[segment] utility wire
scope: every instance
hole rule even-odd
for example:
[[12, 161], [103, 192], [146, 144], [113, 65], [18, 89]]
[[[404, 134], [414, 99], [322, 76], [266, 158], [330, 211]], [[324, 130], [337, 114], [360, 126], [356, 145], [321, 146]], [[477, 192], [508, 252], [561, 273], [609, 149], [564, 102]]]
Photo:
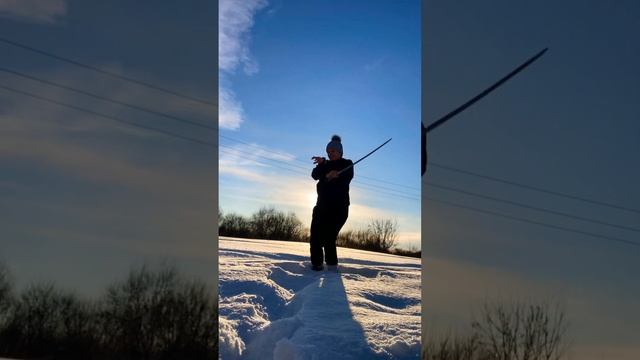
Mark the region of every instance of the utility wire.
[[431, 187], [432, 187], [454, 192], [477, 197], [494, 201], [508, 204], [524, 208], [557, 215], [575, 219], [596, 224], [608, 226], [630, 231], [640, 232], [640, 229], [635, 228], [622, 225], [613, 224], [595, 219], [588, 218], [566, 213], [561, 212], [549, 209], [536, 207], [522, 203], [498, 198], [480, 194], [456, 188], [442, 185], [430, 182], [426, 183]]
[[88, 69], [115, 78], [133, 83], [178, 97], [188, 100], [216, 107], [217, 109], [217, 103], [187, 95], [149, 83], [102, 69], [89, 65], [39, 49], [26, 45], [0, 36], [0, 42], [20, 48], [61, 61], [83, 68]]
[[[0, 84], [0, 88], [29, 97], [60, 106], [87, 113], [99, 117], [122, 123], [131, 126], [138, 128], [163, 134], [164, 135], [177, 138], [184, 140], [211, 147], [217, 147], [217, 144], [185, 136], [169, 131], [132, 122], [96, 112], [85, 108], [62, 102], [48, 98], [32, 93], [6, 86]], [[254, 156], [258, 156], [271, 161], [278, 161], [273, 159], [253, 153], [246, 152], [238, 149], [233, 150], [241, 152]], [[295, 167], [306, 170], [305, 172], [297, 171], [296, 172], [307, 175], [308, 168], [288, 163], [281, 163], [286, 165]], [[386, 194], [396, 196], [407, 198], [406, 196], [399, 195], [386, 192]], [[276, 166], [293, 172], [294, 170], [280, 166]], [[418, 202], [419, 198], [409, 198]], [[375, 186], [376, 185], [362, 184], [363, 185]], [[396, 191], [398, 190], [391, 189], [391, 191]], [[220, 146], [224, 147], [226, 146], [221, 144]]]
[[[186, 119], [181, 118], [135, 105], [97, 95], [93, 93], [32, 76], [5, 68], [0, 67], [0, 71], [6, 72], [11, 74], [99, 99], [185, 123], [217, 131], [217, 128]], [[3, 89], [52, 103], [88, 113], [97, 116], [120, 122], [128, 125], [174, 137], [208, 146], [215, 146], [215, 144], [184, 136], [164, 130], [142, 125], [102, 114], [83, 108], [46, 98], [30, 93], [0, 85]], [[638, 210], [599, 201], [593, 200], [510, 181], [438, 164], [431, 162], [432, 166], [469, 175], [483, 178], [550, 194], [623, 210], [640, 213]], [[546, 209], [534, 207], [524, 204], [496, 198], [436, 184], [431, 183], [430, 186], [496, 201], [544, 212], [617, 228], [638, 232], [640, 230], [630, 227], [618, 225]], [[181, 94], [133, 79], [106, 71], [55, 55], [0, 37], [0, 41], [79, 66], [118, 78], [182, 97]], [[401, 191], [361, 182], [361, 185], [394, 191], [403, 194], [413, 195]], [[222, 135], [221, 137], [249, 145], [254, 145]], [[404, 185], [386, 182], [393, 185], [416, 189]], [[360, 176], [371, 180], [385, 182], [378, 179]], [[402, 197], [417, 200], [416, 198], [393, 194]], [[186, 97], [191, 100], [203, 102], [197, 99]], [[216, 104], [204, 101], [211, 106]]]
[[[560, 212], [548, 209], [534, 207], [529, 205], [479, 194], [467, 191], [433, 183], [427, 183], [434, 187], [500, 202], [534, 210], [572, 218], [593, 223], [639, 232], [640, 230], [635, 228], [605, 222], [597, 220]], [[144, 108], [131, 104], [122, 102], [70, 87], [0, 67], [0, 71], [2, 71], [43, 83], [79, 93], [89, 96], [146, 112], [214, 130], [216, 128], [194, 122]], [[69, 107], [73, 109], [89, 113], [93, 115], [107, 118], [147, 130], [158, 132], [190, 141], [194, 141], [201, 144], [214, 145], [210, 143], [201, 141], [163, 130], [146, 126], [100, 114], [93, 111], [39, 96], [15, 89], [3, 86], [0, 86], [7, 90], [15, 92], [59, 105]], [[373, 188], [393, 191], [400, 194], [393, 194], [408, 199], [417, 200], [416, 198], [400, 195], [402, 194], [411, 196], [414, 195], [405, 192], [376, 185], [359, 182], [363, 185]], [[254, 145], [228, 137], [223, 135], [222, 137], [228, 139], [253, 146]], [[296, 166], [285, 162], [284, 164], [297, 167], [306, 170], [306, 167]], [[436, 164], [436, 166], [444, 167], [442, 165]], [[269, 160], [276, 160], [263, 157]], [[455, 169], [461, 171], [465, 170]]]
[[[479, 197], [509, 204], [538, 211], [544, 212], [576, 219], [602, 225], [618, 228], [631, 231], [640, 232], [640, 229], [621, 225], [614, 224], [598, 220], [565, 213], [549, 209], [535, 207], [530, 205], [492, 197], [454, 188], [428, 182], [429, 185], [451, 191], [462, 193], [473, 196]], [[354, 182], [365, 185], [370, 189], [375, 188], [393, 191], [400, 194], [397, 196], [413, 200], [417, 200], [413, 194], [372, 184], [362, 182], [358, 179], [354, 179]], [[226, 136], [220, 135], [223, 138], [254, 147], [258, 148], [257, 145], [249, 143]], [[296, 166], [296, 167], [307, 170], [307, 167]], [[295, 161], [303, 163], [301, 160], [295, 159]], [[358, 176], [361, 178], [367, 178], [363, 176]], [[255, 155], [250, 153], [246, 152], [244, 153]]]
[[[133, 83], [188, 100], [217, 107], [217, 103], [187, 95], [149, 83], [92, 66], [42, 50], [1, 37], [1, 42], [80, 67], [94, 71], [115, 78]], [[216, 147], [216, 144], [180, 135], [172, 132], [127, 121], [73, 105], [64, 103], [27, 92], [2, 85], [0, 85], [5, 90], [31, 97], [47, 102], [84, 112], [139, 128], [207, 146]], [[503, 183], [563, 197], [640, 214], [640, 210], [576, 196], [510, 181], [438, 164], [431, 162], [430, 165], [444, 169]], [[0, 70], [37, 81], [62, 88], [96, 98], [186, 123], [215, 130], [217, 128], [191, 121], [119, 101], [98, 96], [98, 95], [20, 73], [4, 68]], [[437, 199], [425, 197], [429, 200], [497, 216], [565, 231], [573, 232], [594, 237], [640, 246], [640, 243], [543, 223], [461, 205]], [[578, 219], [634, 231], [639, 230], [627, 227], [574, 216], [546, 209], [537, 208], [517, 203], [468, 192], [463, 192], [469, 195], [510, 203], [516, 205]], [[406, 187], [408, 186], [386, 182], [393, 185]], [[382, 187], [370, 184], [362, 184], [367, 186]], [[381, 180], [371, 178], [372, 180], [385, 182]], [[288, 168], [283, 168], [292, 171], [296, 171]], [[436, 188], [438, 185], [430, 184]]]
[[276, 159], [271, 158], [257, 153], [253, 153], [249, 151], [241, 149], [235, 148], [229, 145], [220, 144], [220, 147], [224, 147], [240, 153], [256, 157], [262, 158], [266, 160], [273, 161], [282, 164], [286, 164], [289, 166], [294, 167], [298, 169], [304, 170], [304, 174], [308, 176], [308, 167], [306, 167]]
[[[233, 148], [227, 145], [220, 144], [220, 146], [226, 149], [220, 149], [221, 152], [232, 155], [236, 155], [236, 152], [239, 152], [264, 159], [275, 163], [277, 164], [267, 164], [284, 170], [286, 170], [307, 176], [309, 175], [307, 168], [302, 168], [306, 171], [297, 170], [300, 166], [294, 164], [283, 162], [263, 156]], [[410, 197], [382, 190], [375, 190], [379, 193], [385, 194], [394, 197], [400, 197], [416, 201], [420, 201], [419, 197]], [[355, 187], [371, 187], [375, 185], [359, 182]], [[383, 188], [383, 189], [393, 191], [398, 191], [396, 190]], [[282, 165], [291, 166], [289, 167], [285, 167]], [[291, 167], [297, 168], [293, 170]], [[233, 150], [226, 150], [231, 149]]]
[[586, 198], [551, 190], [507, 180], [491, 176], [481, 174], [445, 165], [430, 162], [429, 166], [440, 168], [448, 171], [460, 173], [502, 183], [536, 191], [553, 195], [581, 201], [597, 205], [608, 207], [640, 214], [640, 210], [591, 199]]
[[[420, 189], [418, 188], [396, 183], [382, 180], [362, 175], [360, 175], [357, 177], [388, 184], [405, 188], [416, 191], [420, 191]], [[222, 138], [232, 141], [244, 144], [250, 146], [254, 147], [259, 148], [259, 146], [255, 144], [253, 144], [240, 140], [232, 138], [231, 137], [220, 134], [219, 136]], [[295, 159], [295, 161], [308, 165], [308, 163], [298, 159]]]
[[438, 199], [432, 197], [426, 196], [427, 199], [433, 202], [441, 203], [450, 206], [487, 214], [513, 220], [536, 225], [555, 229], [584, 235], [600, 239], [619, 242], [629, 245], [640, 246], [640, 243], [628, 240], [603, 235], [584, 231], [560, 226], [512, 216], [478, 208], [472, 207]]
[[59, 88], [77, 93], [108, 102], [127, 107], [140, 111], [163, 117], [191, 125], [200, 127], [215, 131], [218, 127], [204, 124], [191, 120], [185, 119], [139, 106], [99, 95], [94, 93], [72, 87], [44, 79], [40, 78], [2, 67], [0, 67], [0, 71], [12, 74], [24, 78]]
[[361, 180], [355, 179], [354, 180], [354, 181], [361, 184], [365, 184], [373, 188], [381, 189], [386, 190], [390, 190], [398, 193], [399, 194], [403, 194], [407, 196], [411, 196], [411, 198], [417, 200], [415, 201], [419, 201], [419, 195], [399, 190], [393, 189], [386, 187], [378, 185], [362, 182]]
[[99, 117], [122, 123], [135, 127], [163, 134], [164, 135], [180, 139], [215, 148], [217, 148], [217, 144], [204, 141], [188, 137], [165, 130], [140, 124], [126, 120], [124, 120], [111, 116], [99, 113], [88, 109], [65, 103], [28, 92], [5, 86], [0, 84], [0, 88], [16, 93], [43, 101], [60, 106], [65, 107], [90, 114]]
[[[294, 171], [308, 176], [308, 166], [306, 167], [300, 166], [296, 164], [288, 163], [284, 162], [261, 155], [232, 147], [228, 145], [221, 144], [220, 146], [231, 149], [234, 151], [238, 152], [252, 156], [259, 157], [269, 161], [275, 162], [281, 165], [285, 164], [289, 166], [304, 170], [304, 172], [297, 170]], [[400, 194], [392, 194], [401, 197], [409, 199], [416, 201], [420, 201], [419, 196], [415, 194], [412, 194], [397, 190], [377, 185], [367, 183], [357, 179], [353, 181], [359, 185], [365, 185], [371, 188], [376, 188], [386, 190], [386, 194], [391, 194], [387, 191], [392, 191]], [[230, 154], [232, 152], [224, 152]]]
[[[208, 142], [184, 136], [164, 130], [135, 123], [99, 113], [94, 111], [48, 98], [6, 86], [0, 85], [2, 89], [41, 100], [47, 102], [79, 111], [88, 113], [92, 115], [104, 118], [146, 130], [160, 133], [167, 136], [173, 137], [203, 145], [216, 148], [217, 144]], [[639, 246], [640, 244], [632, 241], [616, 238], [558, 226], [534, 221], [515, 217], [485, 210], [462, 205], [429, 197], [425, 197], [432, 201], [492, 215], [499, 216], [505, 218], [533, 224], [570, 232], [581, 234], [593, 237]], [[393, 194], [383, 191], [379, 191], [379, 193], [386, 194], [395, 197], [405, 197], [397, 194]], [[294, 170], [286, 167], [276, 166], [286, 170], [301, 173], [301, 171]], [[273, 161], [277, 160], [266, 158]], [[228, 150], [222, 150], [224, 153]]]
[[[115, 78], [133, 83], [185, 99], [217, 107], [217, 103], [197, 98], [155, 85], [89, 65], [17, 42], [0, 36], [0, 42], [42, 55]], [[482, 178], [549, 194], [581, 201], [597, 205], [604, 206], [640, 214], [640, 210], [577, 196], [493, 177], [431, 162], [430, 165], [439, 168]], [[176, 117], [115, 100], [101, 97], [94, 94], [23, 74], [3, 68], [2, 71], [8, 72], [37, 81], [56, 86], [114, 103], [180, 121], [193, 125], [213, 129], [217, 128]], [[90, 113], [97, 116], [104, 117], [133, 126], [157, 132], [206, 145], [212, 144], [162, 130], [99, 114], [89, 110], [58, 102], [21, 91], [2, 86], [6, 90], [20, 93], [24, 95], [35, 97], [41, 100], [55, 103], [59, 105], [66, 106]], [[375, 181], [385, 182], [382, 180], [360, 176]], [[393, 185], [406, 187], [408, 186], [387, 182]], [[233, 141], [239, 140], [224, 137]]]

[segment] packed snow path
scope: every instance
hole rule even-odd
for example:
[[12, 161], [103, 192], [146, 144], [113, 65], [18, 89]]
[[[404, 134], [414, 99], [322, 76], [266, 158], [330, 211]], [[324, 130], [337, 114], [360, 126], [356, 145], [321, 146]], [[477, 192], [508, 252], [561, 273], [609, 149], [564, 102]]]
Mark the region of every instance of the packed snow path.
[[229, 238], [221, 237], [219, 245], [220, 360], [246, 359], [277, 360], [420, 359], [420, 324], [421, 306], [420, 259], [410, 258], [338, 247], [339, 270], [311, 271], [308, 258], [309, 247], [307, 243]]

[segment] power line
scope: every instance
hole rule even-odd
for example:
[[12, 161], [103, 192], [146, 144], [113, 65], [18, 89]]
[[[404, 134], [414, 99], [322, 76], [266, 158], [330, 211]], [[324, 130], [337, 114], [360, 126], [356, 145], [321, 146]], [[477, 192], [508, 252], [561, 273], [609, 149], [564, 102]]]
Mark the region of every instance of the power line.
[[[413, 200], [420, 201], [418, 195], [412, 194], [397, 190], [377, 185], [367, 183], [356, 179], [355, 182], [359, 185], [364, 185], [375, 188], [386, 190], [388, 194]], [[295, 164], [282, 162], [278, 160], [270, 158], [265, 156], [235, 148], [229, 147], [231, 146], [221, 144], [220, 146], [231, 149], [238, 152], [243, 153], [248, 155], [262, 158], [266, 160], [276, 162], [279, 164], [285, 164], [285, 165], [305, 170], [304, 173], [300, 171], [296, 170], [295, 172], [306, 175], [308, 175], [308, 167], [303, 167]], [[400, 194], [393, 194], [387, 191], [393, 191]]]
[[[243, 153], [251, 155], [257, 157], [262, 158], [269, 161], [275, 162], [278, 164], [268, 164], [271, 166], [285, 170], [308, 176], [308, 169], [304, 167], [304, 172], [300, 170], [294, 169], [287, 167], [283, 167], [283, 165], [289, 166], [297, 168], [303, 168], [297, 165], [283, 162], [260, 155], [233, 148], [227, 145], [223, 145], [219, 145], [224, 148], [232, 149], [233, 151], [224, 149], [220, 149], [221, 152], [229, 154], [235, 155], [234, 151]], [[420, 199], [416, 197], [409, 197], [402, 195], [388, 192], [390, 191], [375, 190], [379, 193], [388, 195], [394, 197], [399, 197], [408, 199], [416, 201], [420, 201]], [[351, 185], [356, 188], [361, 186], [368, 187], [377, 186], [360, 182], [355, 186]], [[385, 190], [397, 191], [392, 189], [387, 189]]]
[[[125, 124], [138, 128], [163, 134], [164, 135], [177, 138], [184, 140], [211, 147], [217, 147], [217, 144], [204, 141], [181, 135], [173, 132], [144, 125], [103, 114], [81, 107], [62, 102], [21, 90], [6, 86], [0, 84], [0, 88], [16, 93], [60, 106], [87, 113], [96, 116]], [[271, 161], [278, 161], [273, 159], [253, 153], [246, 152], [238, 149], [233, 150], [256, 156], [261, 157]], [[283, 163], [283, 164], [307, 170], [307, 168], [288, 163]], [[407, 198], [406, 196], [399, 195], [386, 192], [389, 195]], [[276, 166], [287, 170], [294, 171], [293, 169]], [[307, 175], [306, 171], [303, 173], [297, 170], [296, 172]], [[418, 201], [420, 200], [417, 198], [409, 198], [413, 200]], [[376, 185], [362, 184], [363, 185], [375, 186]], [[391, 189], [391, 191], [396, 191], [398, 190]], [[224, 147], [226, 146], [221, 144], [219, 145]], [[382, 191], [378, 192], [386, 193]]]
[[493, 181], [515, 186], [527, 189], [558, 196], [602, 206], [608, 207], [640, 214], [640, 210], [591, 199], [586, 198], [551, 190], [529, 185], [481, 174], [445, 165], [430, 162], [428, 165], [450, 171], [481, 178]]
[[234, 150], [233, 151], [256, 157], [262, 158], [266, 160], [287, 164], [289, 166], [297, 168], [305, 171], [304, 174], [307, 175], [308, 167], [304, 167], [299, 165], [281, 161], [282, 160], [275, 159], [262, 155], [255, 153], [250, 152], [242, 149], [235, 148], [229, 145], [220, 144], [220, 147], [224, 147], [230, 149]]
[[[418, 202], [421, 200], [418, 197], [408, 196], [400, 194], [394, 193], [388, 192], [390, 191], [379, 190], [374, 187], [377, 185], [368, 184], [356, 181], [356, 185], [360, 186], [364, 186], [366, 188], [370, 188], [368, 189], [374, 191], [377, 193], [381, 193], [389, 195], [393, 197], [397, 197], [415, 201]], [[398, 191], [396, 190], [389, 190], [392, 191]], [[382, 188], [378, 186], [377, 188]]]
[[635, 246], [640, 246], [640, 243], [628, 240], [603, 235], [584, 231], [560, 226], [512, 216], [491, 211], [459, 204], [427, 196], [425, 198], [431, 201], [455, 207], [473, 211], [491, 215], [508, 219], [522, 222], [555, 229], [584, 235], [605, 240], [614, 241]]
[[[513, 205], [538, 211], [544, 212], [576, 219], [602, 225], [609, 226], [631, 231], [640, 232], [640, 229], [627, 226], [614, 224], [598, 220], [561, 212], [549, 209], [541, 208], [525, 204], [497, 198], [453, 188], [431, 183], [429, 183], [430, 185], [451, 191], [454, 191], [499, 202], [507, 203]], [[358, 182], [369, 187], [369, 189], [374, 188], [384, 189], [400, 193], [398, 196], [413, 200], [417, 200], [416, 198], [404, 196], [405, 195], [414, 195], [399, 190], [382, 187], [377, 185], [364, 183], [357, 179], [353, 182]], [[258, 148], [257, 145], [248, 143], [243, 141], [226, 136], [220, 135], [222, 137], [226, 139], [254, 147]], [[297, 162], [304, 163], [301, 161], [296, 159]], [[362, 178], [367, 178], [363, 176], [358, 176]], [[307, 169], [305, 166], [303, 169]], [[303, 168], [298, 166], [297, 166], [299, 168]]]
[[[237, 151], [238, 152], [246, 154], [264, 159], [270, 161], [278, 163], [276, 164], [265, 164], [267, 165], [282, 169], [291, 171], [300, 174], [304, 175], [308, 175], [307, 171], [296, 170], [302, 167], [289, 163], [280, 161], [275, 159], [268, 158], [268, 157], [250, 153], [245, 151], [239, 150], [227, 145], [220, 144], [220, 151], [227, 154], [232, 155], [237, 155]], [[297, 168], [293, 170], [291, 167]], [[227, 149], [221, 149], [225, 147]], [[285, 166], [290, 166], [288, 167], [282, 167]], [[261, 162], [255, 161], [259, 163]]]
[[89, 65], [64, 57], [17, 42], [6, 38], [0, 37], [0, 41], [10, 45], [58, 60], [83, 68], [88, 69], [115, 78], [133, 83], [178, 97], [188, 100], [208, 105], [217, 107], [217, 103], [187, 95], [162, 87], [146, 82], [112, 72]]
[[[41, 100], [88, 113], [97, 116], [120, 122], [128, 125], [197, 143], [203, 145], [215, 147], [215, 144], [184, 136], [164, 130], [135, 123], [98, 113], [87, 109], [64, 103], [23, 91], [0, 85], [3, 89]], [[0, 71], [9, 73], [43, 83], [79, 93], [96, 98], [168, 118], [193, 125], [215, 130], [216, 128], [156, 111], [140, 107], [135, 105], [104, 97], [82, 90], [77, 89], [0, 67]], [[598, 201], [592, 200], [518, 183], [475, 173], [469, 171], [432, 163], [432, 165], [441, 168], [508, 184], [556, 195], [628, 211], [640, 212], [636, 210]], [[479, 194], [435, 184], [430, 185], [437, 187], [466, 194], [536, 210], [608, 226], [616, 227], [637, 232], [638, 229], [604, 222], [546, 209], [538, 208], [524, 204]], [[371, 184], [361, 183], [361, 185], [398, 192], [404, 195], [408, 193]], [[0, 38], [4, 42], [38, 52], [38, 50], [17, 44], [6, 39]], [[390, 195], [416, 200], [415, 198], [394, 194], [386, 193]], [[99, 69], [87, 66], [87, 68], [105, 73]], [[220, 136], [234, 141], [243, 142], [222, 135]], [[394, 185], [408, 187], [404, 185], [386, 182]], [[70, 62], [80, 66], [85, 65], [74, 62]], [[370, 180], [382, 181], [371, 177]], [[126, 77], [116, 76], [128, 80]]]
[[[94, 111], [61, 102], [30, 93], [5, 86], [0, 85], [0, 88], [51, 103], [87, 113], [136, 127], [193, 142], [203, 145], [215, 147], [215, 144], [184, 136], [164, 130], [135, 123], [98, 113]], [[535, 210], [572, 218], [589, 222], [638, 232], [640, 230], [630, 227], [603, 222], [598, 220], [581, 217], [552, 210], [534, 207], [529, 205], [483, 195], [432, 183], [429, 185], [446, 190], [453, 191], [522, 207]], [[80, 93], [90, 96], [154, 114], [164, 116], [172, 116], [133, 105], [106, 98], [87, 92], [33, 77], [6, 69], [0, 67], [0, 71], [4, 71], [44, 83]], [[415, 200], [419, 199], [402, 195], [414, 195], [405, 192], [376, 185], [360, 182], [361, 184], [373, 188], [388, 190], [396, 192], [401, 194], [394, 194], [386, 192], [388, 195]], [[454, 170], [479, 176], [479, 174], [472, 173], [465, 170], [456, 169]], [[306, 170], [308, 169], [288, 163], [284, 163], [285, 165], [292, 166]], [[277, 160], [254, 154], [250, 154], [257, 156], [273, 161]], [[222, 137], [247, 144], [252, 145], [241, 141], [224, 136]], [[442, 167], [450, 170], [452, 167], [445, 167], [436, 163], [435, 166]], [[482, 176], [494, 180], [496, 179], [486, 176]], [[177, 120], [182, 121], [185, 119], [176, 118]], [[234, 150], [243, 152], [243, 151], [236, 149]], [[185, 122], [193, 123], [187, 120]]]
[[429, 186], [463, 194], [508, 204], [524, 208], [557, 215], [575, 219], [596, 224], [603, 225], [636, 232], [640, 232], [640, 229], [621, 225], [614, 224], [598, 220], [579, 216], [548, 209], [536, 207], [522, 203], [498, 198], [480, 194], [464, 190], [429, 182], [426, 182]]
[[[359, 178], [362, 178], [383, 183], [406, 188], [416, 191], [420, 191], [420, 189], [413, 187], [405, 185], [378, 179], [362, 175], [358, 175]], [[259, 146], [255, 144], [250, 143], [240, 140], [236, 139], [220, 134], [219, 136], [222, 138], [232, 141], [244, 144], [250, 146], [254, 147], [259, 148]], [[303, 164], [308, 165], [308, 163], [297, 159], [293, 159], [296, 161]]]
[[400, 190], [393, 189], [386, 187], [378, 185], [366, 183], [361, 181], [362, 180], [355, 179], [353, 180], [359, 183], [364, 184], [365, 184], [373, 188], [374, 188], [393, 191], [398, 193], [399, 194], [403, 194], [407, 196], [410, 196], [412, 200], [413, 199], [417, 201], [419, 201], [419, 195], [402, 191]]
[[31, 97], [43, 101], [90, 114], [99, 117], [104, 118], [146, 130], [156, 132], [168, 136], [173, 137], [207, 146], [217, 148], [217, 144], [204, 141], [188, 137], [165, 130], [152, 127], [117, 118], [112, 116], [106, 115], [87, 109], [55, 100], [31, 93], [6, 86], [0, 84], [0, 88], [4, 89], [8, 91]]
[[31, 80], [70, 91], [108, 102], [127, 107], [155, 115], [164, 117], [169, 119], [212, 130], [217, 130], [217, 127], [204, 124], [191, 120], [185, 119], [139, 106], [110, 98], [106, 97], [90, 92], [65, 85], [12, 70], [0, 66], [0, 71], [8, 73]]

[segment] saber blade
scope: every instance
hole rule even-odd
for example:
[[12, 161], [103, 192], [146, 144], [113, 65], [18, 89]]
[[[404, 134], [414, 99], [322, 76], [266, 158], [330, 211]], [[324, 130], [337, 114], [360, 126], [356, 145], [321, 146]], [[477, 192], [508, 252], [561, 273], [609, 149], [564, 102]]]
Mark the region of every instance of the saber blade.
[[421, 123], [421, 145], [422, 149], [421, 154], [421, 172], [424, 176], [427, 166], [427, 154], [426, 141], [427, 133], [432, 130], [441, 125], [445, 122], [466, 109], [478, 101], [503, 84], [518, 73], [520, 72], [543, 55], [549, 48], [545, 48], [535, 55], [498, 81], [473, 98], [468, 101], [431, 124], [425, 128], [424, 123]]
[[427, 133], [432, 130], [439, 126], [451, 118], [464, 110], [503, 84], [518, 73], [520, 72], [543, 55], [549, 48], [545, 48], [531, 58], [485, 90], [459, 107], [452, 111], [433, 123], [426, 127], [426, 131]]
[[352, 164], [345, 168], [339, 171], [338, 174], [339, 175], [343, 172], [351, 168], [361, 161], [365, 159], [366, 158], [385, 145], [393, 139], [391, 138], [364, 156]]

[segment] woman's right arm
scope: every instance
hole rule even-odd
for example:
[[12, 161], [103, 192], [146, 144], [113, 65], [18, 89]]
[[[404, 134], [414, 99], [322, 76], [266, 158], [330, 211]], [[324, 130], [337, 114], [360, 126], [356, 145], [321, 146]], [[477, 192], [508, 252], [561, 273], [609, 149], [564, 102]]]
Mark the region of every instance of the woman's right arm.
[[315, 156], [311, 158], [317, 166], [312, 170], [312, 174], [311, 174], [313, 179], [318, 180], [325, 176], [327, 172], [326, 166], [327, 162], [325, 158], [320, 156]]

